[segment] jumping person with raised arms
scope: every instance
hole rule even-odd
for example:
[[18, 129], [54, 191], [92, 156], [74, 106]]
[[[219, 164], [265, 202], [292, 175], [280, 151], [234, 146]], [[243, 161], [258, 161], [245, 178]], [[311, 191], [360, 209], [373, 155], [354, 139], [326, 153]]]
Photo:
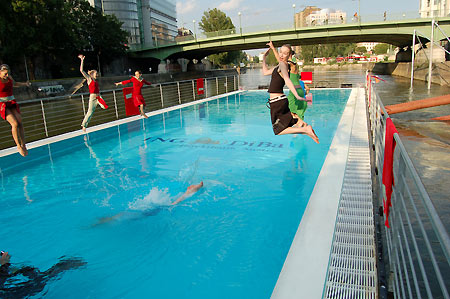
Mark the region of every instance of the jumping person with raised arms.
[[133, 101], [135, 106], [140, 108], [140, 115], [145, 118], [148, 118], [144, 111], [144, 106], [146, 106], [146, 104], [143, 96], [141, 90], [144, 84], [149, 85], [151, 85], [151, 83], [147, 81], [142, 77], [142, 73], [140, 70], [136, 70], [134, 75], [131, 79], [120, 82], [115, 83], [116, 86], [121, 85], [125, 85], [131, 83], [133, 84], [133, 90], [132, 95]]
[[[304, 83], [300, 79], [300, 73], [299, 68], [295, 60], [294, 52], [292, 51], [289, 56], [288, 60], [290, 71], [289, 75], [292, 82], [297, 92], [303, 99], [301, 100], [296, 99], [291, 90], [287, 96], [289, 104], [289, 108], [294, 118], [297, 118], [300, 126], [305, 126], [309, 125], [304, 121], [304, 114], [307, 108], [307, 100], [303, 98], [305, 98], [306, 93], [306, 88]], [[274, 46], [271, 40], [267, 45], [271, 48], [277, 61], [280, 62], [280, 58], [277, 50]]]
[[13, 87], [27, 86], [31, 86], [30, 82], [23, 83], [19, 82], [15, 82], [13, 78], [9, 75], [10, 70], [9, 66], [3, 63], [0, 67], [0, 116], [5, 120], [11, 125], [12, 132], [12, 136], [17, 146], [19, 154], [23, 156], [27, 156], [28, 152], [26, 147], [24, 131], [19, 106], [15, 100], [13, 93]]
[[317, 143], [319, 143], [319, 139], [310, 125], [303, 126], [299, 126], [298, 119], [294, 118], [289, 108], [289, 103], [287, 98], [283, 91], [284, 84], [286, 84], [297, 100], [305, 100], [299, 96], [289, 76], [289, 72], [288, 59], [292, 51], [290, 45], [283, 45], [280, 49], [279, 55], [280, 61], [278, 65], [271, 69], [268, 68], [266, 64], [266, 58], [270, 50], [270, 48], [264, 53], [263, 60], [263, 75], [272, 75], [268, 91], [270, 93], [269, 102], [273, 130], [275, 135], [294, 134], [304, 134], [312, 138]]
[[80, 67], [80, 71], [83, 76], [87, 82], [89, 89], [90, 96], [89, 97], [89, 103], [88, 110], [82, 122], [81, 126], [83, 131], [86, 132], [86, 129], [95, 110], [98, 103], [103, 109], [107, 109], [108, 107], [102, 98], [100, 97], [98, 81], [97, 82], [98, 74], [97, 70], [89, 70], [87, 73], [83, 70], [84, 66], [84, 62], [85, 56], [80, 54], [78, 57], [81, 61]]

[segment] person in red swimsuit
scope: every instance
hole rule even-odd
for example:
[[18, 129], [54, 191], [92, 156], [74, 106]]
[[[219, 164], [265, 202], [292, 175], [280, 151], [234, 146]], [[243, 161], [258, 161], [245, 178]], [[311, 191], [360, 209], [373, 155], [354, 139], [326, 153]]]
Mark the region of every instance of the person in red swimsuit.
[[85, 132], [88, 125], [92, 116], [95, 111], [97, 104], [99, 104], [101, 108], [105, 109], [109, 108], [104, 101], [100, 96], [99, 89], [99, 85], [97, 80], [98, 76], [97, 70], [89, 70], [87, 73], [83, 71], [85, 55], [78, 55], [81, 61], [80, 67], [80, 71], [87, 82], [89, 89], [89, 93], [90, 93], [88, 110], [82, 122], [81, 126], [83, 131]]
[[28, 86], [32, 84], [29, 82], [23, 83], [15, 82], [9, 74], [10, 69], [8, 65], [2, 64], [0, 67], [0, 113], [1, 117], [7, 121], [11, 125], [13, 138], [17, 146], [18, 152], [23, 156], [27, 156], [28, 153], [25, 142], [24, 130], [20, 113], [19, 106], [15, 100], [13, 93], [13, 87]]
[[131, 79], [120, 82], [115, 83], [116, 86], [121, 85], [125, 85], [131, 83], [133, 84], [133, 90], [132, 95], [135, 106], [140, 108], [140, 113], [142, 117], [147, 118], [148, 118], [144, 111], [144, 107], [146, 104], [142, 94], [141, 90], [144, 84], [151, 85], [151, 83], [142, 78], [142, 73], [139, 69], [135, 73], [135, 75]]

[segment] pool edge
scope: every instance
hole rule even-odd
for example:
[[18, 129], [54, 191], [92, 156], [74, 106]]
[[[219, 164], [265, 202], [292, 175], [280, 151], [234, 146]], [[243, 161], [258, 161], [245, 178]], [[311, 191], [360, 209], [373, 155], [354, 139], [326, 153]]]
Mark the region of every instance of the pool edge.
[[[141, 120], [141, 116], [133, 116], [98, 125], [87, 128], [87, 132], [86, 133], [81, 130], [74, 131], [55, 136], [50, 137], [28, 143], [27, 144], [27, 148], [28, 150], [46, 145], [90, 133], [115, 126], [134, 121]], [[207, 98], [161, 109], [146, 113], [147, 116], [152, 116], [171, 111], [179, 109], [224, 97], [229, 96], [247, 91], [245, 90], [239, 90], [228, 93], [222, 94]], [[17, 148], [15, 146], [1, 150], [0, 151], [0, 158], [14, 154], [18, 153]]]
[[272, 294], [271, 298], [321, 298], [323, 294], [333, 237], [337, 212], [346, 165], [350, 139], [356, 105], [357, 101], [363, 100], [364, 90], [360, 88], [353, 88], [340, 120], [334, 137], [328, 153], [294, 238]]

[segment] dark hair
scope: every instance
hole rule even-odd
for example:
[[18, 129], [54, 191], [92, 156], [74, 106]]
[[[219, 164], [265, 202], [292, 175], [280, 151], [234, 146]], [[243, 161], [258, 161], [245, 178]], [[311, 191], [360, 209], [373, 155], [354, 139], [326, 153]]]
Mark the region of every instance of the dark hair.
[[6, 64], [1, 64], [0, 66], [0, 70], [6, 70], [4, 69], [9, 70], [10, 70], [10, 67]]

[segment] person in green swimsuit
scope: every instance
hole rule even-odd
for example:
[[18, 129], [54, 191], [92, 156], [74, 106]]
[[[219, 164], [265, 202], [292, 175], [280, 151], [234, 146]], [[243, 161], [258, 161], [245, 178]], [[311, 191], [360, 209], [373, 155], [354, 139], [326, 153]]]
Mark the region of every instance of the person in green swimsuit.
[[[293, 117], [298, 119], [298, 124], [302, 127], [307, 125], [307, 123], [303, 121], [305, 112], [307, 108], [307, 103], [306, 99], [302, 100], [297, 100], [291, 91], [290, 91], [288, 95], [289, 107], [290, 110], [293, 115]], [[300, 74], [298, 66], [296, 62], [296, 59], [292, 52], [289, 58], [290, 74], [290, 79], [295, 87], [297, 92], [300, 97], [304, 98], [306, 94], [300, 84]], [[278, 52], [271, 41], [267, 44], [273, 51], [276, 59], [279, 60]]]

